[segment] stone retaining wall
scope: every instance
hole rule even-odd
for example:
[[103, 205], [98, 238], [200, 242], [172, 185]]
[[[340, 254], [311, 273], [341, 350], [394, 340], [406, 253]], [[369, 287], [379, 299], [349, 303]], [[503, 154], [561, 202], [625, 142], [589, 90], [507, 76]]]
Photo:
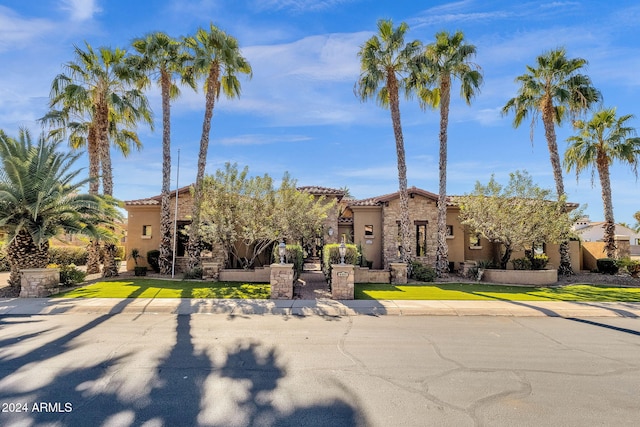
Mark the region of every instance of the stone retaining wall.
[[25, 269], [20, 271], [21, 275], [21, 287], [20, 298], [44, 298], [59, 292], [60, 276], [60, 270], [57, 268], [40, 268], [36, 269]]
[[266, 283], [270, 282], [271, 274], [271, 267], [258, 267], [252, 270], [234, 269], [224, 269], [220, 271], [217, 280], [227, 282], [238, 282], [261, 283]]
[[366, 267], [356, 267], [354, 272], [355, 274], [355, 283], [390, 283], [390, 270], [372, 270]]
[[558, 282], [558, 275], [557, 270], [553, 269], [549, 270], [509, 270], [485, 269], [484, 272], [482, 281], [487, 282], [520, 286], [535, 285], [533, 286], [549, 285]]

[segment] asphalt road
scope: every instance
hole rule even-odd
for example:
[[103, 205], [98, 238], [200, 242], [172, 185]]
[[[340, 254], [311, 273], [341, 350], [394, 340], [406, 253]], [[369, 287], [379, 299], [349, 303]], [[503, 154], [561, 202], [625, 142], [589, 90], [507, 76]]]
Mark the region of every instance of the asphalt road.
[[233, 316], [218, 314], [181, 315], [124, 313], [115, 315], [66, 314], [54, 315], [0, 315], [0, 425], [5, 426], [448, 426], [636, 426], [640, 417], [640, 319], [620, 318], [575, 319], [558, 318], [390, 316]]

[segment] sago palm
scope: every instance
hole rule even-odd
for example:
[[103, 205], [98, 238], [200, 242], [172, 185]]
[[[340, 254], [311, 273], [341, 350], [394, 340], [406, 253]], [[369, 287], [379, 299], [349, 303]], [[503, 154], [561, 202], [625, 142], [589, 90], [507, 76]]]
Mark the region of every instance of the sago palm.
[[190, 57], [184, 50], [182, 44], [177, 40], [162, 32], [156, 32], [133, 41], [132, 45], [139, 55], [130, 59], [130, 64], [138, 70], [146, 73], [147, 77], [143, 86], [149, 86], [151, 82], [148, 77], [154, 77], [161, 90], [163, 133], [162, 137], [163, 151], [161, 200], [160, 247], [159, 265], [161, 274], [170, 274], [172, 268], [171, 223], [170, 200], [171, 154], [171, 147], [170, 110], [171, 100], [177, 98], [180, 92], [174, 80], [179, 76], [183, 82], [195, 88], [193, 76], [186, 73], [189, 69], [185, 66]]
[[571, 144], [565, 153], [564, 159], [567, 172], [574, 168], [577, 176], [584, 170], [591, 168], [592, 174], [592, 184], [595, 171], [597, 171], [600, 183], [604, 210], [604, 238], [607, 257], [616, 258], [615, 231], [615, 225], [612, 200], [610, 176], [610, 165], [617, 160], [630, 165], [637, 177], [637, 167], [640, 160], [640, 138], [634, 136], [636, 133], [635, 129], [627, 125], [628, 121], [634, 117], [630, 114], [617, 117], [615, 107], [596, 111], [589, 121], [575, 121], [574, 126], [579, 133], [566, 140]]
[[76, 180], [82, 171], [72, 167], [80, 155], [58, 152], [59, 140], [51, 142], [42, 136], [34, 145], [28, 131], [21, 130], [18, 139], [13, 139], [0, 131], [0, 162], [3, 166], [0, 170], [0, 226], [8, 235], [9, 244], [7, 254], [11, 269], [9, 283], [14, 286], [20, 285], [19, 270], [29, 268], [45, 268], [48, 262], [49, 239], [60, 233], [79, 233], [106, 240], [111, 238], [108, 228], [119, 216], [115, 209], [112, 199], [90, 194], [81, 194], [81, 189], [89, 183], [90, 178]]
[[189, 232], [188, 251], [190, 270], [200, 265], [201, 241], [199, 233], [200, 215], [202, 199], [202, 185], [205, 172], [211, 124], [215, 102], [223, 92], [227, 98], [233, 99], [240, 96], [241, 88], [240, 82], [237, 77], [239, 73], [251, 75], [251, 66], [241, 53], [236, 39], [211, 24], [209, 31], [200, 28], [193, 37], [185, 38], [184, 43], [193, 55], [192, 65], [195, 76], [204, 75], [205, 105], [204, 116], [199, 151], [197, 173], [193, 197], [192, 220]]
[[[422, 105], [440, 106], [439, 157], [439, 189], [437, 231], [436, 270], [438, 277], [447, 277], [449, 268], [448, 261], [448, 248], [446, 239], [447, 229], [446, 219], [447, 215], [447, 200], [446, 183], [449, 109], [452, 81], [457, 79], [461, 82], [460, 95], [469, 106], [473, 97], [478, 94], [483, 78], [478, 65], [471, 62], [476, 53], [476, 46], [465, 43], [463, 33], [459, 31], [452, 34], [445, 32], [436, 33], [436, 42], [429, 44], [426, 48], [420, 64], [422, 71], [422, 82], [418, 84], [417, 91]], [[436, 86], [431, 90], [430, 85]]]
[[[407, 24], [403, 23], [394, 28], [391, 20], [380, 20], [377, 25], [378, 33], [365, 42], [358, 53], [361, 65], [361, 73], [355, 87], [356, 94], [362, 101], [375, 98], [380, 106], [390, 109], [396, 147], [400, 203], [400, 260], [408, 264], [411, 259], [411, 248], [405, 152], [403, 135], [400, 116], [399, 97], [400, 91], [407, 93], [408, 89], [405, 81], [411, 72], [413, 63], [421, 48], [421, 43], [416, 40], [405, 44], [404, 38], [408, 28]], [[390, 260], [385, 259], [385, 263]]]
[[[586, 75], [581, 73], [587, 64], [587, 60], [580, 58], [567, 58], [565, 48], [558, 48], [538, 56], [535, 67], [527, 66], [527, 73], [517, 77], [516, 81], [519, 85], [517, 96], [509, 100], [502, 110], [503, 116], [513, 111], [514, 115], [513, 126], [518, 127], [530, 115], [532, 130], [531, 136], [533, 140], [533, 127], [537, 120], [541, 116], [545, 132], [558, 198], [565, 195], [560, 158], [557, 145], [555, 126], [560, 126], [568, 118], [573, 118], [577, 115], [585, 112], [595, 103], [601, 100], [601, 94], [592, 84], [591, 79]], [[569, 253], [568, 241], [560, 243], [560, 260], [559, 274], [573, 274]]]

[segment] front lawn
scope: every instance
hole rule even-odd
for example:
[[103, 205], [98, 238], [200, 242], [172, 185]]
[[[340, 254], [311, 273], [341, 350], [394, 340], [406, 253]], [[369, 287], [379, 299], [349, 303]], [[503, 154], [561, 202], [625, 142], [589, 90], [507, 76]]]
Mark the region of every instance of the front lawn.
[[52, 297], [71, 298], [224, 298], [247, 299], [268, 299], [270, 295], [270, 284], [260, 284], [233, 282], [215, 282], [181, 281], [150, 279], [135, 279], [103, 281], [81, 287], [55, 295]]
[[403, 285], [397, 286], [386, 284], [356, 284], [355, 289], [355, 299], [396, 300], [496, 300], [519, 301], [571, 301], [594, 302], [640, 302], [640, 288], [627, 288], [578, 284], [555, 288], [515, 287], [495, 285], [477, 284], [447, 283], [448, 284]]

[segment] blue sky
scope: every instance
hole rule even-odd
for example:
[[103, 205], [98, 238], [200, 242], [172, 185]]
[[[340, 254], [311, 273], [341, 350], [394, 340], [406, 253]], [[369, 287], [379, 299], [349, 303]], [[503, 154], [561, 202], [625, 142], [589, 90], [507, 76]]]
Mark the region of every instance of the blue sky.
[[[428, 2], [397, 0], [165, 0], [143, 1], [117, 0], [1, 0], [0, 5], [0, 128], [15, 136], [20, 126], [40, 132], [35, 120], [46, 112], [51, 81], [73, 57], [73, 45], [128, 47], [131, 40], [157, 30], [174, 36], [189, 35], [212, 22], [238, 39], [243, 53], [253, 66], [253, 80], [242, 80], [242, 97], [238, 100], [219, 102], [214, 113], [207, 169], [211, 173], [228, 161], [248, 166], [253, 174], [267, 173], [279, 179], [286, 170], [302, 185], [347, 186], [355, 197], [364, 198], [398, 190], [395, 148], [389, 112], [378, 107], [375, 102], [361, 103], [352, 92], [359, 73], [358, 49], [376, 30], [376, 22], [382, 18], [409, 24], [407, 39], [430, 43], [439, 30], [463, 30], [469, 43], [476, 45], [485, 83], [480, 94], [469, 107], [458, 96], [458, 86], [454, 86], [449, 125], [448, 194], [470, 193], [477, 179], [485, 184], [493, 173], [500, 182], [507, 182], [509, 172], [526, 169], [542, 187], [555, 188], [541, 123], [535, 127], [531, 143], [529, 122], [514, 130], [511, 117], [501, 117], [500, 109], [516, 92], [515, 78], [544, 51], [564, 45], [570, 57], [582, 57], [589, 61], [587, 72], [604, 96], [604, 107], [616, 106], [620, 114], [638, 114], [640, 91], [640, 50], [638, 43], [640, 8], [636, 1], [486, 1]], [[156, 117], [156, 131], [139, 130], [145, 148], [125, 158], [114, 152], [115, 196], [123, 200], [154, 196], [161, 191], [161, 106], [157, 89], [147, 93]], [[420, 111], [415, 100], [401, 102], [409, 184], [437, 193], [438, 186], [438, 111]], [[180, 187], [194, 181], [204, 102], [204, 95], [185, 87], [180, 98], [172, 104], [172, 175], [175, 188], [177, 153], [180, 148]], [[629, 166], [615, 164], [611, 170], [616, 221], [634, 224], [633, 213], [639, 210], [638, 195], [640, 187]], [[595, 221], [603, 218], [599, 183], [592, 187], [590, 173], [583, 174], [577, 183], [574, 173], [565, 174], [565, 186], [570, 200], [587, 206], [586, 212]], [[558, 130], [558, 143], [562, 155], [573, 129], [567, 126]], [[633, 118], [631, 125], [640, 129], [640, 119]]]

